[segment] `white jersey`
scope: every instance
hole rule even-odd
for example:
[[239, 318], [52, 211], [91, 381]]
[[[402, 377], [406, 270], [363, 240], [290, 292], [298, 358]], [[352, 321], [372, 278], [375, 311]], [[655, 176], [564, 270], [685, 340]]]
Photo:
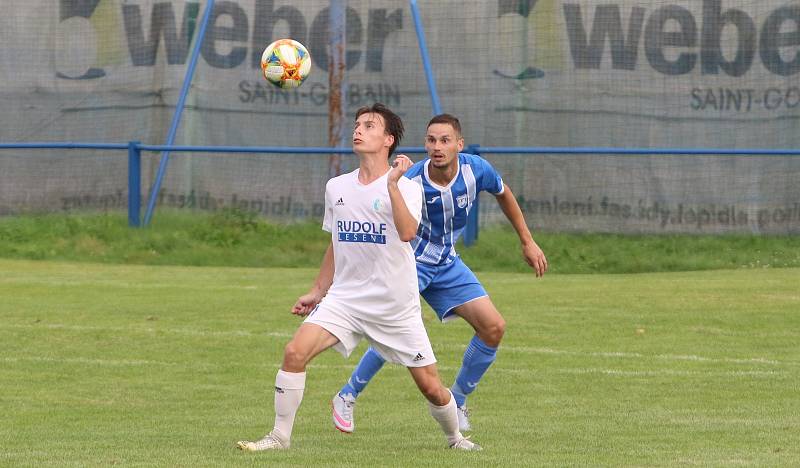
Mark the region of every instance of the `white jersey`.
[[[333, 282], [321, 305], [349, 313], [358, 318], [380, 323], [390, 323], [408, 320], [420, 320], [420, 307], [415, 260], [411, 243], [401, 241], [395, 226], [387, 186], [387, 173], [366, 186], [358, 182], [358, 170], [330, 179], [326, 185], [323, 229], [332, 233], [332, 240], [335, 268]], [[419, 222], [421, 218], [422, 202], [422, 192], [419, 185], [402, 177], [398, 182], [399, 189], [412, 216]]]

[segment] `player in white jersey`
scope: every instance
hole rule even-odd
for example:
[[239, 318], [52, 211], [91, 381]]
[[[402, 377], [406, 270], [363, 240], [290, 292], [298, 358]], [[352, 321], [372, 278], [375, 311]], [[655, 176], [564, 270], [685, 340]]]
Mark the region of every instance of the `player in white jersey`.
[[422, 194], [419, 185], [401, 176], [413, 165], [409, 158], [399, 154], [391, 168], [388, 159], [402, 138], [403, 126], [399, 117], [383, 105], [377, 104], [357, 111], [353, 135], [353, 148], [359, 159], [359, 168], [353, 172], [331, 179], [326, 186], [323, 228], [332, 234], [331, 244], [324, 255], [320, 271], [310, 292], [298, 298], [291, 312], [307, 317], [285, 348], [283, 362], [275, 381], [275, 421], [272, 431], [260, 440], [237, 442], [241, 450], [256, 451], [289, 448], [295, 416], [303, 396], [307, 364], [322, 351], [332, 347], [347, 357], [364, 337], [384, 359], [406, 366], [420, 390], [429, 402], [430, 413], [442, 428], [451, 448], [466, 450], [481, 450], [479, 446], [466, 439], [459, 431], [456, 400], [439, 378], [431, 345], [422, 321], [413, 251], [409, 243], [415, 236], [421, 216]]
[[[423, 215], [416, 238], [413, 242], [417, 265], [419, 291], [443, 322], [460, 316], [474, 328], [475, 334], [465, 351], [461, 368], [451, 389], [457, 401], [460, 431], [470, 430], [466, 400], [495, 359], [497, 350], [505, 330], [505, 321], [474, 274], [461, 260], [455, 250], [455, 243], [465, 228], [468, 214], [479, 192], [486, 191], [495, 195], [499, 205], [519, 236], [523, 256], [539, 278], [547, 271], [547, 261], [542, 251], [532, 238], [516, 199], [489, 162], [475, 155], [460, 153], [464, 146], [460, 123], [456, 117], [441, 113], [428, 123], [425, 145], [429, 158], [415, 164], [404, 175], [422, 186], [424, 193]], [[354, 432], [354, 400], [386, 361], [373, 349], [368, 349], [348, 381], [332, 400], [334, 426], [344, 432]]]

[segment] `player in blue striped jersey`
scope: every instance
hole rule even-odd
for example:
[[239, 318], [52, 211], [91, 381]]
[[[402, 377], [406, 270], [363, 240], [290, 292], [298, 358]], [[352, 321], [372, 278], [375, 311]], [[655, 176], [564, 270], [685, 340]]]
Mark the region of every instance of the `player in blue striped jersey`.
[[[455, 249], [456, 241], [465, 229], [468, 215], [479, 193], [484, 190], [494, 195], [503, 212], [519, 236], [523, 256], [539, 278], [547, 271], [547, 261], [542, 251], [533, 239], [514, 195], [491, 164], [479, 156], [462, 153], [464, 143], [459, 120], [448, 113], [434, 116], [428, 125], [425, 144], [429, 159], [414, 164], [404, 175], [418, 183], [424, 192], [423, 212], [416, 239], [411, 242], [415, 250], [419, 291], [443, 322], [459, 317], [467, 321], [476, 331], [465, 352], [461, 368], [451, 389], [457, 402], [460, 430], [470, 430], [466, 400], [495, 359], [497, 350], [505, 331], [505, 321], [472, 271], [462, 262]], [[332, 400], [334, 426], [344, 432], [354, 432], [353, 410], [356, 398], [386, 361], [378, 352], [370, 347], [360, 361], [348, 382]]]

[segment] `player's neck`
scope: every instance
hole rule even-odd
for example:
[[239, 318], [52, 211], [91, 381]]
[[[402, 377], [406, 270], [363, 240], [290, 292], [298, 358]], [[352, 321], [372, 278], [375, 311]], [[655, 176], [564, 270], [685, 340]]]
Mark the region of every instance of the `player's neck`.
[[366, 185], [371, 183], [378, 179], [387, 173], [390, 169], [387, 154], [376, 153], [374, 154], [367, 154], [359, 155], [359, 162], [360, 160], [358, 179], [360, 183]]
[[455, 163], [442, 168], [438, 168], [429, 163], [428, 174], [431, 181], [436, 184], [442, 186], [447, 186], [454, 179], [458, 172], [458, 163], [456, 159]]

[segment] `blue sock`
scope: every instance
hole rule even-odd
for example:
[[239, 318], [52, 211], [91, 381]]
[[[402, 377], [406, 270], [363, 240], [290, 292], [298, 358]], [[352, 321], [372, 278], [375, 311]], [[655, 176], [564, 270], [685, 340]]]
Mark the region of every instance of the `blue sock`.
[[359, 363], [353, 372], [349, 380], [340, 391], [340, 395], [352, 394], [355, 398], [360, 394], [372, 378], [384, 365], [385, 361], [371, 346], [362, 357]]
[[473, 392], [484, 374], [496, 359], [497, 348], [493, 348], [487, 345], [476, 335], [475, 335], [470, 342], [464, 354], [462, 365], [455, 382], [451, 390], [458, 406], [464, 406], [468, 395]]

